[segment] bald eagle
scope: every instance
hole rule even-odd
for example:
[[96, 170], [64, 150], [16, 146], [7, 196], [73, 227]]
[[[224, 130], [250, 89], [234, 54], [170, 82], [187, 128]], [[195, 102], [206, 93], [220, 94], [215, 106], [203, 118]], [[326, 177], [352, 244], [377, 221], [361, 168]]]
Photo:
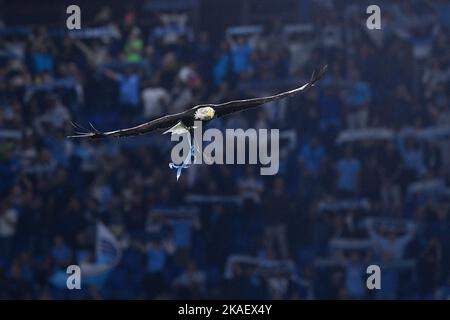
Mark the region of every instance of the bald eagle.
[[231, 101], [219, 104], [204, 104], [198, 105], [179, 113], [164, 116], [148, 122], [129, 128], [105, 132], [99, 131], [90, 124], [91, 128], [88, 130], [81, 126], [75, 123], [71, 123], [79, 131], [74, 135], [68, 136], [68, 138], [86, 138], [95, 139], [113, 137], [117, 138], [122, 137], [127, 137], [145, 134], [155, 131], [165, 130], [163, 134], [169, 133], [178, 135], [187, 134], [191, 145], [191, 154], [181, 165], [169, 164], [170, 168], [177, 168], [177, 180], [181, 173], [181, 169], [188, 167], [188, 161], [194, 154], [194, 121], [200, 121], [204, 124], [208, 123], [216, 117], [219, 118], [259, 106], [266, 103], [305, 92], [309, 88], [314, 86], [318, 80], [320, 80], [326, 71], [328, 65], [323, 65], [318, 72], [314, 72], [311, 77], [310, 81], [302, 86], [289, 91], [266, 97]]
[[69, 138], [89, 138], [93, 139], [113, 137], [126, 137], [146, 134], [155, 131], [169, 129], [163, 133], [181, 133], [186, 131], [190, 132], [194, 124], [194, 121], [201, 121], [206, 124], [215, 117], [220, 118], [235, 113], [259, 106], [263, 104], [283, 98], [302, 93], [314, 85], [323, 75], [327, 68], [327, 64], [321, 68], [319, 72], [313, 74], [309, 82], [298, 88], [285, 92], [271, 96], [259, 98], [231, 101], [220, 104], [204, 104], [198, 105], [179, 113], [164, 116], [148, 122], [129, 128], [105, 132], [98, 131], [91, 124], [91, 129], [87, 130], [79, 125], [74, 123], [72, 124], [79, 130], [83, 130], [87, 132], [75, 132], [78, 134], [69, 136]]

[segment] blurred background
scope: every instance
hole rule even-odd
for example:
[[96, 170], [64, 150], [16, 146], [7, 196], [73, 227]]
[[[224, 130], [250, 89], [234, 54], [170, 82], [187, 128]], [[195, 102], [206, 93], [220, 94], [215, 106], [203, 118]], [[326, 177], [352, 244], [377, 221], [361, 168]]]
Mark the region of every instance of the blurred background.
[[[100, 1], [0, 0], [0, 299], [172, 299], [176, 298], [319, 299], [445, 299], [450, 297], [450, 158], [449, 41], [450, 5], [448, 1], [401, 0], [377, 1], [381, 9], [381, 30], [368, 30], [366, 9], [370, 1], [296, 0], [244, 0]], [[318, 86], [308, 93], [210, 123], [216, 128], [280, 128], [280, 172], [274, 176], [260, 176], [258, 165], [197, 165], [185, 171], [178, 182], [168, 166], [172, 141], [157, 134], [134, 138], [99, 141], [70, 140], [65, 137], [74, 132], [70, 120], [108, 130], [126, 127], [203, 103], [215, 103], [276, 93], [303, 84], [322, 63], [329, 63], [329, 70]], [[81, 290], [66, 289], [66, 267], [72, 264], [82, 265]], [[366, 290], [366, 266], [375, 264], [381, 267], [381, 290]], [[73, 3], [81, 7], [81, 30], [67, 31], [66, 8]]]

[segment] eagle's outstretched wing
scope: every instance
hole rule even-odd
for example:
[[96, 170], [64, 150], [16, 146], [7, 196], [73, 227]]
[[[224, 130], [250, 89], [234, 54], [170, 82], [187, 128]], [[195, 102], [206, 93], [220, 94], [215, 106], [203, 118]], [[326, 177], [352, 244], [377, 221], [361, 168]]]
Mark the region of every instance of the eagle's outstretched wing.
[[140, 125], [124, 129], [114, 130], [116, 131], [103, 132], [99, 131], [90, 124], [91, 129], [87, 129], [77, 124], [72, 122], [72, 125], [80, 132], [76, 132], [76, 135], [67, 136], [69, 138], [89, 138], [93, 139], [111, 137], [125, 137], [139, 135], [148, 133], [156, 130], [160, 130], [169, 128], [173, 126], [180, 121], [184, 120], [191, 113], [189, 109], [185, 111], [180, 113], [169, 115], [164, 116], [142, 124]]
[[232, 101], [220, 104], [210, 105], [215, 111], [217, 117], [223, 117], [223, 116], [238, 112], [251, 108], [276, 100], [304, 92], [309, 88], [315, 85], [316, 82], [322, 78], [327, 69], [327, 65], [323, 65], [318, 73], [314, 72], [312, 76], [310, 81], [304, 85], [298, 88], [285, 92], [275, 95], [266, 97], [249, 99]]
[[206, 106], [212, 107], [215, 111], [216, 116], [219, 117], [238, 112], [261, 105], [265, 103], [300, 93], [315, 85], [315, 84], [323, 75], [327, 69], [327, 65], [324, 65], [318, 73], [313, 73], [310, 81], [301, 87], [279, 94], [267, 97], [242, 100], [232, 101], [221, 104], [216, 104], [200, 105], [176, 114], [168, 115], [159, 118], [134, 127], [106, 132], [102, 132], [98, 130], [91, 125], [91, 129], [84, 128], [77, 124], [72, 123], [75, 128], [82, 131], [76, 133], [76, 135], [69, 136], [69, 138], [89, 138], [93, 139], [111, 137], [125, 137], [145, 134], [157, 130], [166, 129], [172, 127], [181, 121], [188, 123], [192, 122], [195, 111], [199, 108]]

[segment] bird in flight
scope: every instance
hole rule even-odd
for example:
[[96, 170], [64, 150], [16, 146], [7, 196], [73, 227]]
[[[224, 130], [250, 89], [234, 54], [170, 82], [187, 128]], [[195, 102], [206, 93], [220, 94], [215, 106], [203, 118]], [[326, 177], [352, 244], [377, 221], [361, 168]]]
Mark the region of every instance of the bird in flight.
[[231, 101], [219, 104], [204, 104], [198, 105], [179, 113], [167, 115], [156, 119], [133, 127], [111, 131], [103, 132], [99, 131], [90, 124], [91, 128], [88, 130], [77, 124], [72, 122], [72, 125], [78, 130], [82, 130], [73, 135], [67, 137], [70, 138], [85, 138], [96, 139], [113, 137], [114, 138], [127, 137], [146, 134], [155, 131], [167, 130], [163, 134], [169, 133], [177, 135], [188, 134], [188, 139], [190, 147], [190, 153], [180, 166], [171, 162], [168, 166], [172, 169], [177, 169], [177, 181], [180, 176], [183, 169], [188, 167], [193, 156], [195, 160], [195, 140], [194, 136], [195, 122], [200, 120], [202, 124], [208, 123], [216, 117], [219, 118], [249, 109], [259, 106], [266, 103], [302, 93], [315, 85], [317, 81], [321, 79], [327, 69], [327, 65], [323, 65], [319, 71], [312, 74], [310, 81], [302, 86], [289, 91], [266, 97]]
[[215, 117], [219, 118], [259, 106], [266, 103], [305, 92], [309, 88], [314, 86], [317, 81], [321, 78], [327, 69], [327, 65], [323, 65], [318, 73], [314, 72], [309, 82], [298, 88], [285, 92], [271, 96], [265, 97], [231, 101], [219, 104], [202, 104], [178, 113], [164, 116], [142, 124], [133, 127], [106, 132], [102, 132], [96, 129], [91, 125], [91, 129], [87, 130], [76, 123], [72, 123], [77, 129], [83, 131], [67, 137], [70, 138], [89, 138], [94, 139], [114, 137], [114, 138], [123, 137], [127, 137], [145, 134], [155, 131], [169, 129], [163, 133], [177, 133], [192, 132], [195, 121], [200, 121], [205, 124], [212, 120]]

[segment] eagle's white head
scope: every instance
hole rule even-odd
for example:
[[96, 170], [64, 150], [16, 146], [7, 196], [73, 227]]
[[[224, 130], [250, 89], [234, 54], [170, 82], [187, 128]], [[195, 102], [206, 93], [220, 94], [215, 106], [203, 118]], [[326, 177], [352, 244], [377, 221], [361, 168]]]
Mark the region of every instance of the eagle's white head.
[[194, 116], [195, 120], [207, 121], [211, 120], [214, 116], [215, 114], [215, 110], [211, 107], [204, 107], [197, 109]]

